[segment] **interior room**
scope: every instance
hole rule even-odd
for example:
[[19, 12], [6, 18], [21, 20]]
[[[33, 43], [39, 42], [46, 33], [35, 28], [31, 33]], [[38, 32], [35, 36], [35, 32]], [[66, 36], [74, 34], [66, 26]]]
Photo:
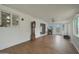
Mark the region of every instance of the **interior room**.
[[79, 4], [0, 4], [0, 54], [78, 54], [79, 52]]

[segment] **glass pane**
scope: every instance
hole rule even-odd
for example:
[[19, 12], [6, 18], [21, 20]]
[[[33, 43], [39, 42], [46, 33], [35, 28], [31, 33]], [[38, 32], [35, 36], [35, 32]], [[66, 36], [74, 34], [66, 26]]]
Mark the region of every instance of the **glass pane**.
[[18, 23], [19, 17], [16, 15], [12, 15], [12, 23], [14, 26], [18, 25]]
[[0, 26], [1, 24], [1, 11], [0, 13]]
[[1, 10], [1, 22], [0, 20], [1, 24], [0, 22], [0, 27], [9, 27], [11, 22], [10, 15], [9, 13], [3, 12]]
[[75, 25], [76, 23], [76, 34], [78, 34], [78, 17], [77, 17], [76, 21]]
[[79, 16], [78, 18], [78, 37], [79, 35]]

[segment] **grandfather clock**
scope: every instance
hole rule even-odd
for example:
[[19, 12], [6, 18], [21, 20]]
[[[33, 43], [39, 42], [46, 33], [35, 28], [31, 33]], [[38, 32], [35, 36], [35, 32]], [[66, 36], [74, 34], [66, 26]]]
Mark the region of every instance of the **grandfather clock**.
[[37, 22], [33, 21], [31, 23], [31, 41], [34, 41], [36, 39], [35, 36], [35, 31], [36, 23]]

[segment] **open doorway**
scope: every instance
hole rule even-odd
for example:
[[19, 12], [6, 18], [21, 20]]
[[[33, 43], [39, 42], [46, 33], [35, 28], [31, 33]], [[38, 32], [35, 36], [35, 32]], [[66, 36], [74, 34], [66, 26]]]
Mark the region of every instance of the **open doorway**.
[[31, 41], [34, 41], [36, 39], [35, 36], [35, 31], [36, 23], [37, 22], [33, 21], [31, 23]]

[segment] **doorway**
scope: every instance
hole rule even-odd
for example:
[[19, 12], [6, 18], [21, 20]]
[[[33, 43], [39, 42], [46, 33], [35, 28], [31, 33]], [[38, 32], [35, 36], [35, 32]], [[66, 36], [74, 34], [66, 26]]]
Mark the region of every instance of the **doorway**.
[[31, 41], [34, 41], [36, 39], [35, 35], [35, 31], [36, 23], [37, 22], [33, 21], [31, 23]]

